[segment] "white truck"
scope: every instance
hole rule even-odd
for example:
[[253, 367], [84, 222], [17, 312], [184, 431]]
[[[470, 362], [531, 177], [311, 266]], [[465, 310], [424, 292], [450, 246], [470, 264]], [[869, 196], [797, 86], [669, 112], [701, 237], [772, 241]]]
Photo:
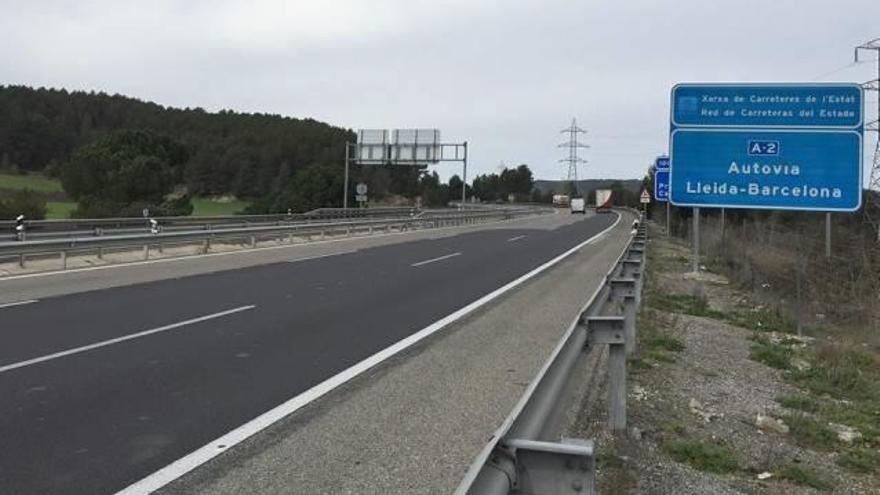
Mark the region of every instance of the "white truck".
[[586, 200], [582, 197], [573, 197], [570, 201], [570, 210], [572, 214], [577, 213], [586, 214]]
[[596, 189], [596, 211], [597, 213], [610, 211], [613, 205], [612, 200], [612, 190], [608, 189]]

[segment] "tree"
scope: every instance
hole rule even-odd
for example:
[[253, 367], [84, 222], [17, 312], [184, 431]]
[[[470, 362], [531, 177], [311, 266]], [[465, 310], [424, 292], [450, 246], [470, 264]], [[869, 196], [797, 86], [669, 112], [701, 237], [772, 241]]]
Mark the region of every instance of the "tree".
[[165, 199], [183, 179], [183, 167], [189, 156], [183, 144], [168, 137], [148, 131], [120, 131], [78, 149], [61, 168], [61, 182], [67, 194], [80, 203], [73, 216], [97, 217], [130, 214], [133, 207], [142, 207], [173, 214], [173, 204], [165, 204]]
[[[124, 130], [146, 130], [170, 136], [184, 145], [188, 153], [180, 180], [192, 195], [233, 195], [265, 203], [287, 187], [295, 172], [311, 165], [338, 167], [343, 163], [344, 143], [355, 139], [350, 131], [310, 119], [295, 119], [277, 115], [240, 113], [224, 110], [213, 114], [200, 109], [175, 109], [119, 95], [91, 92], [28, 88], [23, 86], [0, 86], [0, 167], [6, 170], [52, 172], [54, 162], [63, 167], [77, 150]], [[418, 175], [400, 168], [401, 189], [417, 185]], [[118, 210], [117, 202], [101, 201], [101, 209]], [[282, 163], [288, 163], [288, 172], [282, 173]], [[413, 196], [418, 190], [412, 189], [408, 193]]]
[[344, 179], [342, 171], [337, 168], [313, 165], [296, 172], [288, 187], [274, 200], [269, 208], [272, 212], [283, 213], [289, 209], [300, 212], [323, 207], [342, 207], [342, 192]]
[[422, 202], [423, 206], [432, 207], [440, 207], [445, 206], [449, 203], [450, 197], [450, 187], [446, 184], [441, 184], [438, 174], [435, 171], [430, 174], [424, 174], [420, 180]]
[[514, 169], [506, 169], [502, 171], [500, 176], [503, 186], [505, 195], [509, 194], [526, 195], [530, 194], [534, 184], [533, 176], [531, 171], [527, 165], [523, 164]]
[[13, 219], [19, 215], [23, 215], [29, 220], [35, 220], [44, 219], [47, 211], [45, 196], [37, 192], [27, 189], [4, 194], [0, 199], [0, 219], [9, 220]]
[[450, 195], [455, 198], [460, 198], [463, 182], [461, 178], [457, 175], [452, 175], [448, 181], [448, 186], [450, 191]]

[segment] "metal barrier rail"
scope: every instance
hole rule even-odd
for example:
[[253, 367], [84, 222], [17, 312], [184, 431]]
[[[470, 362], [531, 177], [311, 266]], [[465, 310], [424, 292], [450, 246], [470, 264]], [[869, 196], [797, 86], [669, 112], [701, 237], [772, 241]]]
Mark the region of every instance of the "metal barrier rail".
[[636, 335], [635, 320], [641, 292], [645, 265], [646, 229], [640, 216], [639, 226], [606, 276], [604, 282], [592, 295], [517, 404], [472, 465], [456, 491], [456, 495], [475, 494], [595, 494], [595, 453], [593, 440], [560, 438], [565, 425], [564, 414], [569, 402], [564, 399], [571, 390], [582, 384], [572, 383], [571, 372], [594, 352], [603, 353], [607, 347], [607, 369], [609, 388], [609, 428], [614, 432], [626, 431], [626, 356], [634, 349]]
[[395, 228], [399, 231], [469, 224], [490, 220], [505, 220], [517, 217], [542, 213], [534, 209], [512, 209], [507, 211], [485, 212], [458, 212], [450, 214], [399, 218], [387, 218], [371, 220], [340, 221], [317, 223], [289, 223], [277, 225], [249, 227], [217, 228], [209, 230], [197, 230], [139, 234], [114, 235], [48, 239], [24, 241], [0, 242], [0, 260], [17, 258], [20, 266], [24, 267], [27, 257], [59, 256], [61, 269], [67, 269], [67, 258], [70, 253], [95, 252], [100, 259], [106, 249], [129, 250], [142, 248], [144, 260], [149, 258], [151, 245], [161, 251], [164, 246], [201, 243], [201, 253], [210, 252], [212, 243], [229, 243], [231, 239], [243, 242], [253, 248], [259, 241], [287, 239], [287, 243], [293, 243], [294, 236], [317, 235], [321, 238], [341, 232], [350, 235], [360, 232], [371, 233], [378, 228], [389, 232]]
[[[151, 217], [159, 222], [165, 229], [179, 227], [183, 228], [200, 226], [206, 230], [219, 225], [237, 225], [246, 226], [296, 221], [303, 222], [337, 219], [413, 216], [419, 209], [408, 207], [380, 207], [363, 209], [351, 208], [321, 208], [304, 213], [290, 214], [254, 215], [236, 215], [193, 217], [187, 216]], [[121, 217], [115, 218], [45, 220], [25, 220], [28, 235], [103, 235], [105, 230], [144, 230], [149, 228], [148, 219], [141, 217]], [[12, 234], [15, 222], [3, 219], [0, 223], [0, 232], [6, 231]]]

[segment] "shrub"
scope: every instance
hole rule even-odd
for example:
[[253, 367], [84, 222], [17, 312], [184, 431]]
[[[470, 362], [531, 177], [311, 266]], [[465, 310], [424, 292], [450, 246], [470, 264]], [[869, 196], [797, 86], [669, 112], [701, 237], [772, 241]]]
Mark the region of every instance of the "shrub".
[[738, 466], [736, 459], [731, 451], [725, 447], [693, 440], [681, 440], [669, 442], [663, 446], [676, 461], [688, 464], [699, 470], [717, 473], [727, 473], [736, 470]]

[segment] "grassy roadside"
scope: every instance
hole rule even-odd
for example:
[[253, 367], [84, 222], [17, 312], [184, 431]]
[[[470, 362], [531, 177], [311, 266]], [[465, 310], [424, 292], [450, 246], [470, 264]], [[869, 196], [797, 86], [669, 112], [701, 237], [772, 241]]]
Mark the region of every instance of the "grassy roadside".
[[[600, 456], [611, 459], [600, 479], [600, 488], [611, 493], [880, 493], [880, 355], [869, 339], [859, 339], [859, 332], [840, 339], [840, 332], [826, 333], [822, 327], [807, 327], [801, 338], [790, 315], [747, 287], [730, 282], [723, 271], [703, 277], [688, 276], [687, 247], [683, 241], [654, 237], [649, 245], [646, 283], [638, 323], [638, 353], [628, 362], [632, 378], [628, 404], [635, 433], [599, 442]], [[762, 414], [769, 427], [760, 426]]]

